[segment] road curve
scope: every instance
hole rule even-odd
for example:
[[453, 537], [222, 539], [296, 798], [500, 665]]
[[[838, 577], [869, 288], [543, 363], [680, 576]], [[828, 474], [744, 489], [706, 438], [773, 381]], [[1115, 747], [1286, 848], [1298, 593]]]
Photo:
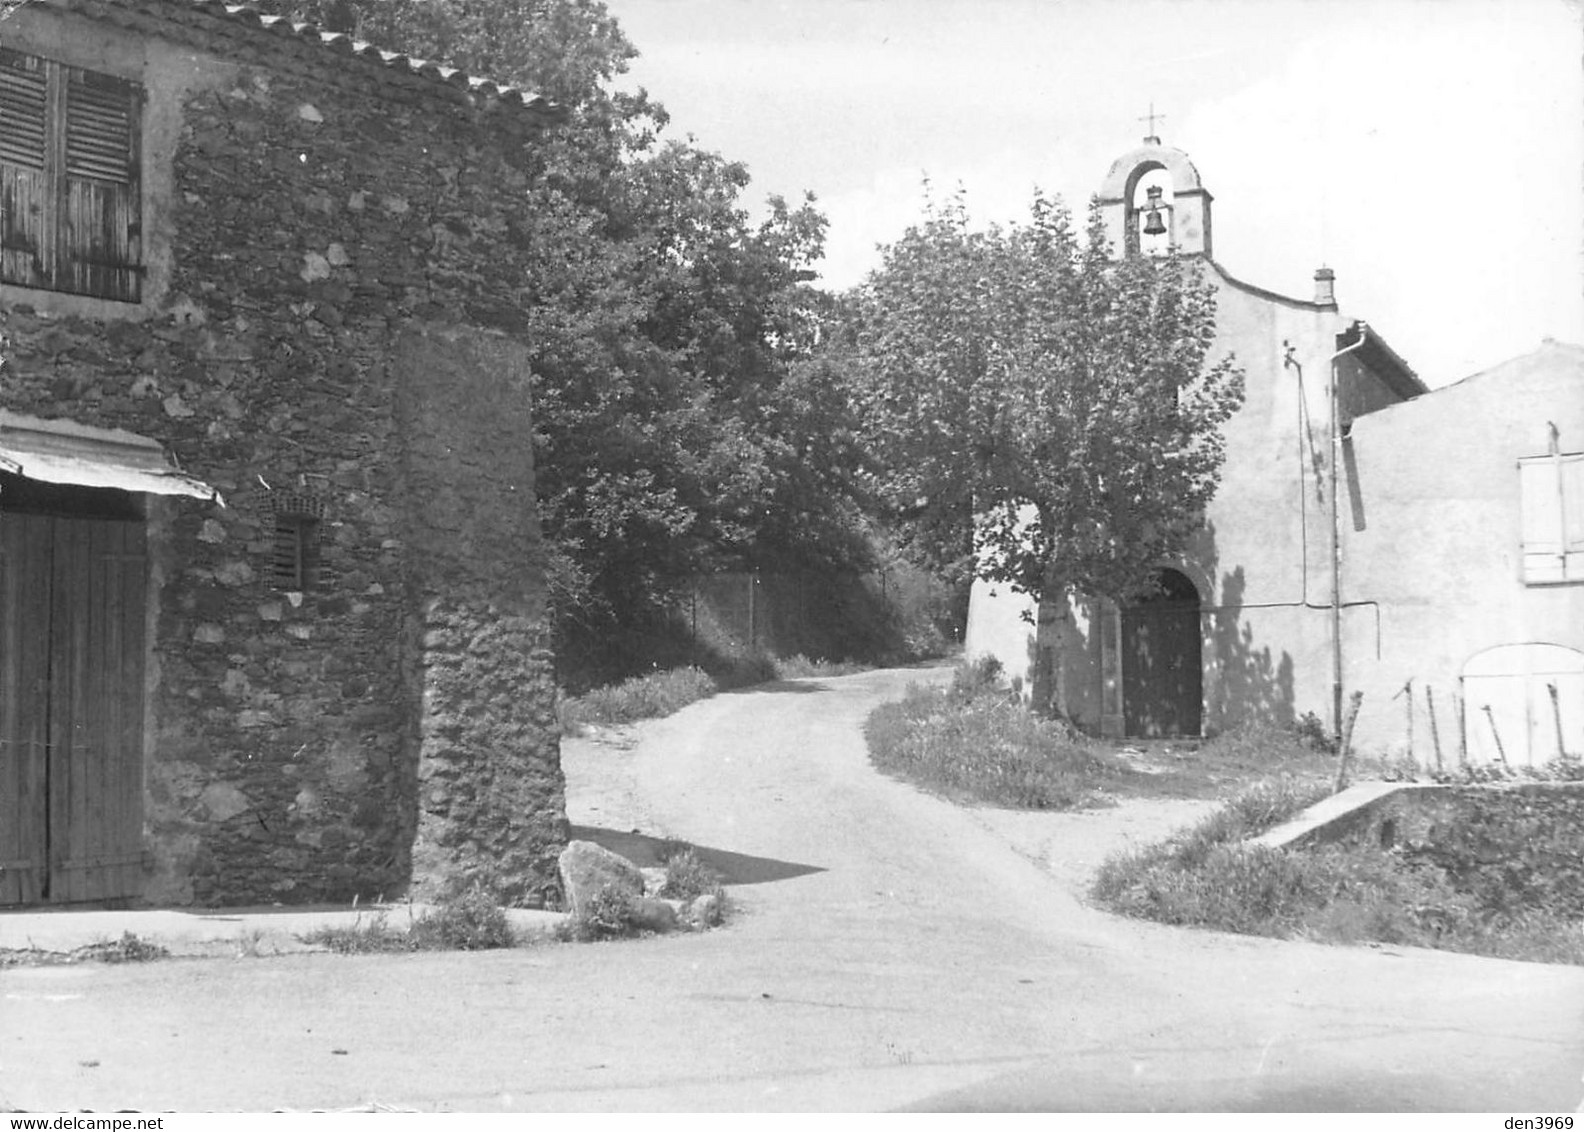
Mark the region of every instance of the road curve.
[[871, 707], [945, 671], [888, 671], [790, 682], [719, 696], [640, 729], [631, 748], [568, 743], [569, 811], [581, 831], [643, 856], [661, 835], [695, 842], [726, 872], [736, 912], [726, 928], [703, 935], [497, 953], [345, 958], [312, 954], [267, 960], [0, 971], [0, 1103], [31, 1109], [271, 1110], [379, 1105], [412, 1109], [731, 1110], [975, 1109], [1571, 1112], [1584, 1092], [1584, 971], [1405, 949], [1335, 948], [1169, 929], [1121, 920], [1091, 909], [1006, 843], [982, 817], [873, 772], [860, 729]]

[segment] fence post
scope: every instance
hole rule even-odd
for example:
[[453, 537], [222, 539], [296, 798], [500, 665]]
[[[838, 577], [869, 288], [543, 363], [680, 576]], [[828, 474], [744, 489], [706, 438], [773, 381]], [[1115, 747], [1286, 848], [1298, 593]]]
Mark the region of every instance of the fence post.
[[1509, 768], [1508, 762], [1493, 712], [1489, 704], [1485, 704], [1482, 708], [1488, 720], [1499, 759], [1505, 769]]
[[1557, 683], [1553, 681], [1547, 684], [1548, 691], [1552, 706], [1554, 724], [1557, 736], [1558, 752], [1558, 760], [1565, 760], [1569, 758], [1566, 744], [1560, 705], [1559, 689]]
[[1356, 691], [1351, 695], [1340, 738], [1339, 757], [1339, 766], [1334, 793], [1339, 793], [1347, 787], [1351, 753], [1352, 735], [1363, 696], [1362, 692]]
[[1441, 775], [1444, 771], [1441, 745], [1439, 738], [1439, 733], [1433, 698], [1433, 688], [1427, 684], [1425, 689], [1427, 701], [1427, 707], [1437, 774]]
[[749, 570], [747, 574], [748, 596], [748, 630], [747, 637], [750, 654], [756, 650], [756, 594], [758, 578], [756, 570]]

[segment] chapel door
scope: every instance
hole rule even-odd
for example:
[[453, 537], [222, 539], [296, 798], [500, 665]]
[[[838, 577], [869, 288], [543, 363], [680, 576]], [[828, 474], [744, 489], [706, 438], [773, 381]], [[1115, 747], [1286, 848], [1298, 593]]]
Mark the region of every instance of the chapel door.
[[[142, 875], [145, 529], [125, 493], [49, 487], [12, 491], [19, 479], [9, 476], [0, 518], [0, 905], [109, 900], [137, 895]], [[17, 495], [40, 510], [16, 511]]]
[[1199, 596], [1191, 581], [1178, 571], [1166, 569], [1158, 574], [1159, 590], [1121, 611], [1123, 713], [1126, 736], [1143, 738], [1198, 736], [1202, 726], [1202, 651]]

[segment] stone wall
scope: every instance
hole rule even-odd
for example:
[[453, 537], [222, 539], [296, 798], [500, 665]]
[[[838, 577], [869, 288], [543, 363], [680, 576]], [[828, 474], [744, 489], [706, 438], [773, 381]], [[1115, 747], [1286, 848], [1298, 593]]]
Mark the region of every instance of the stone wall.
[[[187, 471], [221, 490], [227, 506], [161, 500], [151, 511], [153, 636], [146, 763], [148, 836], [155, 864], [145, 898], [161, 902], [296, 902], [399, 894], [413, 876], [413, 836], [422, 834], [419, 882], [432, 888], [483, 876], [490, 861], [508, 892], [525, 900], [554, 883], [554, 857], [565, 827], [533, 500], [526, 377], [507, 336], [518, 328], [513, 304], [529, 266], [509, 231], [526, 176], [514, 163], [520, 143], [483, 133], [468, 107], [357, 84], [228, 59], [215, 81], [184, 88], [181, 106], [150, 106], [149, 117], [181, 122], [171, 165], [171, 213], [148, 228], [168, 241], [169, 283], [153, 310], [24, 294], [0, 310], [11, 348], [0, 404], [15, 411], [129, 430], [164, 442]], [[288, 494], [322, 509], [323, 583], [308, 592], [286, 592], [273, 578], [275, 504]], [[444, 343], [415, 356], [402, 348], [423, 341]], [[150, 98], [171, 85], [148, 80]], [[443, 778], [451, 803], [435, 800]]]
[[1584, 782], [1512, 782], [1482, 785], [1408, 785], [1315, 830], [1302, 844], [1306, 846], [1332, 844], [1378, 847], [1393, 851], [1409, 863], [1424, 862], [1441, 867], [1461, 889], [1481, 892], [1488, 907], [1539, 907], [1568, 916], [1584, 916]]
[[395, 365], [407, 511], [405, 533], [413, 607], [424, 611], [416, 651], [420, 700], [416, 865], [419, 896], [436, 896], [460, 886], [483, 883], [514, 902], [552, 901], [559, 852], [568, 838], [559, 763], [542, 757], [558, 743], [539, 532], [532, 511], [533, 483], [527, 368], [522, 349], [503, 337], [414, 328], [400, 338]]

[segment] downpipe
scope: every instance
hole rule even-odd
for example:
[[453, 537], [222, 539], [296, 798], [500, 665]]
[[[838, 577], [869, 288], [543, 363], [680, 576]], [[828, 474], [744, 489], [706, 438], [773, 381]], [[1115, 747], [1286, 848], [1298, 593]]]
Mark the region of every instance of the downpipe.
[[1342, 582], [1342, 556], [1339, 484], [1343, 438], [1340, 414], [1339, 362], [1346, 355], [1361, 348], [1367, 341], [1368, 328], [1366, 323], [1358, 321], [1353, 324], [1359, 334], [1358, 341], [1334, 353], [1330, 360], [1330, 422], [1331, 456], [1329, 482], [1332, 566], [1330, 614], [1332, 654], [1332, 702], [1335, 737], [1340, 746], [1342, 729], [1343, 681], [1342, 610], [1341, 596]]

